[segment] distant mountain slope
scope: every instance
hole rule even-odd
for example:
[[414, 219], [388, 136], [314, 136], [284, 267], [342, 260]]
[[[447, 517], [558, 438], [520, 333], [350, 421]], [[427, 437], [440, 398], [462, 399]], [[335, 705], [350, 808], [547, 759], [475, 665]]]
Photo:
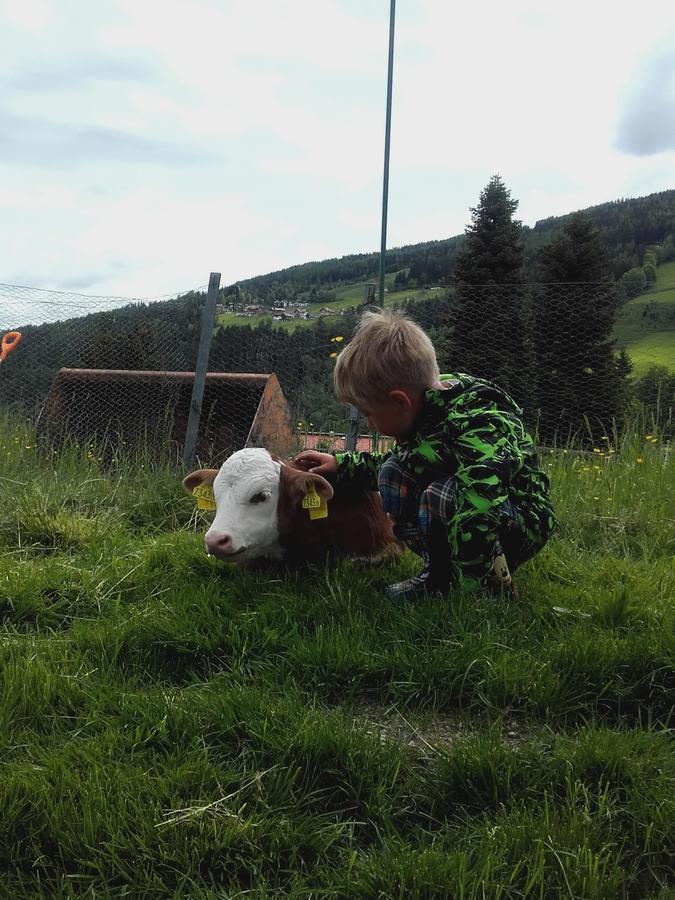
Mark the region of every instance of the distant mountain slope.
[[[669, 234], [675, 233], [675, 190], [667, 190], [644, 197], [615, 200], [582, 210], [600, 230], [610, 252], [614, 274], [617, 278], [632, 267], [641, 264], [645, 249], [650, 245], [662, 242]], [[311, 294], [320, 299], [320, 292], [333, 289], [336, 285], [376, 280], [380, 254], [374, 252], [305, 263], [238, 282], [226, 289], [227, 294], [237, 290], [264, 300], [270, 297], [301, 293], [311, 300]], [[446, 284], [452, 280], [456, 255], [465, 236], [459, 235], [445, 239], [392, 248], [387, 251], [387, 273], [398, 273], [396, 286]], [[547, 218], [523, 229], [528, 262], [532, 264], [537, 248], [548, 240], [574, 213]]]

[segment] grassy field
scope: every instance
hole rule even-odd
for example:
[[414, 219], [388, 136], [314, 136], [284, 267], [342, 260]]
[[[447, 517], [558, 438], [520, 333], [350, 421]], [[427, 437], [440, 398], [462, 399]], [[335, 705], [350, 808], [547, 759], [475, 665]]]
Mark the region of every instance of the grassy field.
[[[309, 320], [279, 321], [274, 321], [270, 315], [264, 315], [249, 317], [239, 316], [233, 313], [222, 313], [217, 316], [217, 324], [224, 326], [256, 325], [266, 320], [275, 326], [292, 332], [299, 328], [310, 327], [315, 323], [318, 312], [325, 307], [334, 312], [334, 316], [324, 316], [329, 321], [339, 322], [340, 311], [361, 305], [364, 301], [364, 284], [359, 283], [339, 286], [335, 288], [336, 300], [326, 304], [319, 303], [308, 305], [308, 309], [314, 318]], [[394, 275], [390, 275], [385, 279], [389, 289], [384, 302], [385, 308], [409, 299], [419, 300], [435, 296], [438, 294], [426, 289], [398, 291], [391, 290]]]
[[[675, 372], [675, 261], [664, 264], [657, 269], [657, 282], [651, 290], [629, 301], [620, 310], [614, 330], [614, 336], [617, 348], [627, 348], [634, 366], [634, 377], [640, 377], [653, 365], [663, 365]], [[337, 299], [326, 306], [336, 314], [325, 318], [337, 326], [340, 320], [340, 310], [358, 306], [363, 302], [364, 284], [351, 284], [336, 287]], [[217, 323], [222, 326], [255, 325], [267, 320], [274, 326], [289, 331], [312, 326], [315, 319], [286, 322], [274, 322], [271, 316], [241, 317], [230, 312], [217, 316]], [[428, 290], [392, 291], [394, 275], [387, 275], [388, 292], [385, 297], [385, 307], [411, 299], [417, 300], [430, 298], [439, 295]], [[315, 317], [324, 304], [310, 304], [309, 310]]]
[[176, 469], [142, 457], [104, 472], [93, 448], [52, 458], [39, 455], [31, 435], [4, 423], [0, 433], [0, 605], [3, 621], [0, 649], [1, 898], [103, 897], [492, 898], [672, 898], [675, 839], [675, 757], [672, 744], [675, 456], [656, 437], [640, 432], [586, 456], [563, 451], [545, 454], [561, 524], [550, 545], [518, 574], [519, 602], [449, 596], [396, 607], [384, 602], [382, 587], [415, 567], [412, 557], [386, 569], [348, 563], [306, 572], [238, 571], [205, 557], [201, 536], [205, 525], [181, 490]]
[[675, 372], [675, 262], [669, 262], [657, 268], [657, 282], [651, 290], [631, 300], [622, 307], [615, 326], [614, 335], [618, 348], [626, 348], [634, 365], [634, 375], [638, 377], [645, 374], [647, 369], [655, 365], [663, 365]]

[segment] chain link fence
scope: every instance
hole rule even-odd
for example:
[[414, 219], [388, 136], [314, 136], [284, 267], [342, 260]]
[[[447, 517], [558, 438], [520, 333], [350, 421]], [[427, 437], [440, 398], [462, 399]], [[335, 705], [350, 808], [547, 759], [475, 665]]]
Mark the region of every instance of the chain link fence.
[[[96, 297], [0, 285], [0, 333], [20, 331], [22, 338], [0, 365], [0, 415], [35, 424], [39, 437], [51, 444], [96, 442], [111, 459], [124, 447], [138, 446], [179, 456], [185, 441], [206, 292], [203, 286], [179, 296], [150, 302], [113, 297]], [[571, 435], [586, 434], [592, 440], [621, 421], [631, 403], [630, 361], [611, 341], [612, 327], [623, 301], [612, 283], [563, 285], [462, 286], [387, 296], [387, 305], [396, 303], [432, 336], [442, 372], [463, 371], [493, 380], [514, 396], [543, 443], [568, 440]], [[215, 464], [243, 445], [263, 445], [285, 456], [305, 447], [333, 450], [345, 447], [348, 422], [332, 391], [333, 359], [350, 337], [366, 304], [340, 308], [338, 304], [300, 313], [294, 310], [216, 308], [196, 449], [200, 462]], [[368, 434], [365, 423], [356, 422], [351, 434], [358, 449], [369, 449], [379, 437]], [[663, 396], [663, 407], [672, 406], [672, 397]]]

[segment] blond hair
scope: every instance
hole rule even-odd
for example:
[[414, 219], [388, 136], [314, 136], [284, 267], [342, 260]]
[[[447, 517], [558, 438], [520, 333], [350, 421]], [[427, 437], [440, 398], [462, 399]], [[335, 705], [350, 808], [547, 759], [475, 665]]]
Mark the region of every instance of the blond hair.
[[389, 391], [396, 389], [427, 390], [440, 377], [434, 347], [424, 330], [400, 312], [394, 311], [379, 312], [368, 312], [363, 315], [351, 341], [337, 357], [334, 375], [336, 396], [341, 403], [350, 403], [362, 410], [367, 410], [371, 402], [385, 398]]

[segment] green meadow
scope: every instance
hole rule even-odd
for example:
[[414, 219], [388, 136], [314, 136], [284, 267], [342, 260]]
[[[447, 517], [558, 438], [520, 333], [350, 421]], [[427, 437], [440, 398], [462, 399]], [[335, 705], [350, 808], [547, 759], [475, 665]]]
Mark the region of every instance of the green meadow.
[[0, 431], [0, 608], [3, 612], [0, 645], [0, 898], [162, 897], [217, 898], [672, 898], [675, 887], [675, 757], [672, 740], [675, 513], [675, 456], [658, 436], [640, 425], [620, 440], [609, 434], [590, 455], [565, 447], [544, 455], [560, 522], [545, 551], [517, 573], [518, 602], [451, 595], [393, 607], [383, 599], [382, 587], [416, 569], [414, 556], [383, 568], [348, 562], [301, 571], [238, 570], [206, 557], [201, 536], [209, 520], [181, 492], [179, 467], [141, 454], [105, 470], [94, 446], [52, 455], [37, 448], [31, 431], [5, 420]]
[[[326, 304], [320, 303], [308, 304], [308, 311], [314, 317], [308, 320], [280, 321], [274, 321], [271, 315], [263, 315], [247, 317], [229, 313], [222, 313], [217, 316], [216, 321], [219, 326], [229, 326], [256, 325], [264, 321], [274, 326], [292, 332], [298, 328], [311, 327], [315, 324], [319, 311], [324, 308], [331, 310], [331, 315], [324, 314], [324, 318], [329, 322], [337, 322], [343, 310], [357, 307], [364, 303], [364, 295], [365, 283], [340, 285], [335, 288], [336, 299]], [[393, 284], [394, 274], [386, 277], [388, 289], [383, 306], [388, 307], [409, 300], [427, 299], [438, 295], [438, 293], [423, 289], [413, 289], [402, 291], [394, 291], [389, 287]]]
[[[626, 303], [619, 311], [613, 333], [617, 349], [627, 349], [634, 366], [633, 377], [641, 377], [652, 366], [661, 365], [675, 372], [675, 262], [669, 262], [657, 268], [657, 282], [650, 290]], [[220, 314], [216, 319], [219, 326], [257, 325], [265, 321], [276, 327], [292, 332], [299, 328], [312, 327], [323, 304], [310, 304], [308, 308], [314, 319], [283, 322], [275, 322], [270, 315], [244, 317], [229, 313]], [[364, 302], [364, 283], [337, 286], [335, 290], [337, 300], [325, 305], [334, 315], [325, 315], [326, 320], [338, 326], [341, 312], [345, 309], [357, 307]], [[387, 279], [388, 291], [385, 297], [385, 307], [411, 300], [429, 299], [440, 295], [429, 290], [416, 290], [392, 291], [394, 275], [388, 275]]]
[[675, 261], [657, 267], [657, 280], [652, 289], [629, 301], [620, 309], [614, 329], [614, 336], [617, 348], [626, 348], [634, 366], [633, 376], [641, 376], [651, 367], [657, 365], [665, 366], [675, 373]]

